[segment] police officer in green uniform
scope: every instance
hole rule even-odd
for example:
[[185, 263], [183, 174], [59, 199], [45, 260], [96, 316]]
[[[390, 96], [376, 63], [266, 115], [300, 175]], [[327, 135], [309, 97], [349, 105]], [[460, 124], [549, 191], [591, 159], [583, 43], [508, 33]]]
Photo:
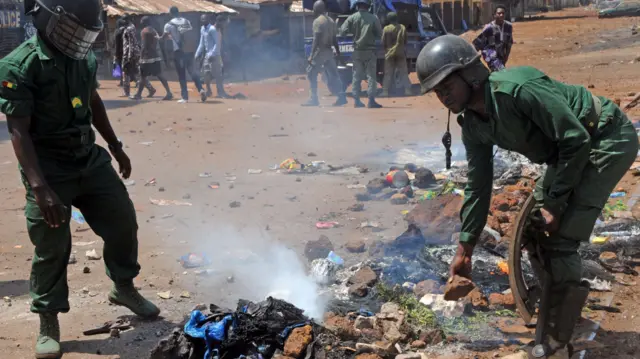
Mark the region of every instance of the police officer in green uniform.
[[545, 257], [539, 260], [548, 265], [552, 276], [549, 327], [544, 330], [552, 353], [547, 358], [568, 358], [572, 349], [568, 345], [588, 294], [588, 284], [581, 282], [582, 264], [577, 250], [581, 242], [588, 241], [596, 221], [614, 188], [635, 160], [638, 149], [638, 138], [633, 125], [622, 111], [609, 99], [595, 96], [582, 86], [564, 84], [531, 67], [519, 67], [491, 73], [479, 60], [479, 55], [471, 45], [458, 36], [446, 35], [433, 40], [423, 48], [417, 60], [417, 72], [424, 92], [433, 91], [448, 109], [459, 115], [458, 122], [462, 128], [462, 140], [466, 150], [469, 173], [461, 214], [462, 226], [458, 250], [451, 264], [450, 275], [471, 276], [471, 264], [473, 249], [486, 223], [491, 199], [493, 172], [493, 145], [519, 153], [536, 163], [548, 165], [546, 173], [537, 183], [534, 195], [539, 205], [536, 215], [544, 219], [542, 226], [547, 235], [540, 243]]
[[125, 179], [131, 175], [131, 163], [109, 122], [104, 105], [96, 89], [96, 59], [91, 48], [103, 26], [100, 17], [102, 5], [100, 0], [33, 0], [25, 2], [25, 10], [32, 18], [38, 33], [0, 61], [0, 111], [5, 114], [26, 192], [25, 214], [29, 236], [35, 248], [30, 279], [31, 310], [40, 316], [40, 330], [35, 349], [35, 358], [57, 358], [61, 356], [58, 314], [69, 312], [67, 277], [67, 266], [72, 247], [69, 223], [72, 205], [79, 209], [94, 232], [105, 240], [103, 253], [107, 274], [115, 284], [108, 296], [109, 302], [127, 307], [140, 317], [155, 318], [161, 312], [156, 306], [141, 296], [134, 287], [133, 279], [139, 274], [137, 228], [135, 210], [124, 185], [110, 162], [112, 157], [101, 147], [96, 145], [92, 124], [108, 144], [109, 150], [118, 163], [120, 173]]
[[352, 34], [354, 38], [354, 51], [352, 56], [353, 66], [352, 91], [356, 108], [365, 107], [359, 98], [361, 90], [361, 81], [366, 79], [368, 83], [368, 93], [369, 101], [367, 107], [372, 108], [381, 108], [382, 106], [375, 101], [377, 86], [377, 57], [376, 53], [377, 47], [376, 42], [382, 35], [382, 31], [379, 19], [368, 11], [370, 5], [369, 0], [356, 0], [355, 5], [358, 11], [348, 17], [340, 28], [340, 35]]

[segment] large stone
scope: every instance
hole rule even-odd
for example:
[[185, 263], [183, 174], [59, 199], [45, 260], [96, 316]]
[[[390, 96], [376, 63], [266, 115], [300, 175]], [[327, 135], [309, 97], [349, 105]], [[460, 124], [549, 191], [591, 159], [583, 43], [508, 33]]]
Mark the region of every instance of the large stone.
[[374, 285], [377, 281], [377, 275], [371, 268], [367, 266], [360, 269], [353, 275], [348, 279], [348, 284], [363, 284], [368, 287]]
[[501, 307], [507, 309], [511, 309], [511, 310], [515, 309], [515, 301], [513, 296], [511, 293], [507, 294], [495, 293], [489, 294], [489, 302], [490, 306], [495, 307]]
[[413, 182], [413, 186], [423, 189], [431, 187], [437, 183], [435, 176], [431, 170], [424, 168], [418, 168], [415, 174], [415, 178]]
[[489, 303], [486, 297], [479, 288], [474, 288], [467, 296], [467, 297], [470, 301], [473, 307], [479, 309], [484, 309], [488, 307]]
[[342, 316], [336, 315], [332, 313], [328, 313], [325, 318], [323, 325], [327, 329], [334, 333], [343, 340], [354, 340], [358, 338], [359, 334], [354, 327], [354, 323], [347, 318]]
[[407, 203], [408, 202], [408, 198], [407, 195], [401, 193], [397, 193], [393, 195], [390, 200], [392, 204], [397, 205], [402, 205]]
[[385, 357], [391, 353], [397, 352], [394, 347], [394, 343], [383, 341], [377, 341], [371, 344], [365, 343], [356, 343], [356, 350], [370, 351], [381, 355]]
[[456, 301], [466, 296], [475, 288], [475, 284], [469, 279], [456, 275], [446, 284], [444, 292], [444, 299], [450, 301]]
[[317, 259], [326, 258], [330, 252], [334, 250], [334, 247], [331, 241], [325, 235], [321, 235], [318, 240], [308, 241], [305, 246], [304, 253], [306, 258], [310, 261]]
[[437, 281], [433, 280], [426, 280], [418, 283], [414, 286], [413, 291], [416, 296], [420, 298], [427, 294], [440, 294], [440, 288], [441, 284]]
[[365, 241], [361, 239], [352, 239], [345, 245], [345, 249], [350, 252], [353, 253], [361, 253], [365, 251]]
[[372, 194], [375, 194], [381, 192], [387, 185], [385, 179], [381, 178], [376, 178], [372, 180], [366, 185], [366, 187], [368, 192]]
[[313, 331], [312, 326], [308, 325], [306, 326], [297, 328], [293, 329], [293, 330], [287, 339], [284, 346], [284, 355], [294, 358], [300, 358], [306, 351], [308, 345], [312, 342], [313, 338]]
[[396, 355], [395, 359], [421, 359], [421, 355], [418, 353], [406, 353], [402, 354]]
[[359, 297], [361, 298], [366, 296], [369, 292], [369, 288], [366, 284], [362, 283], [357, 283], [359, 284], [354, 284], [349, 287], [348, 290], [348, 294], [351, 296], [355, 297]]
[[446, 337], [444, 332], [440, 329], [433, 329], [431, 330], [422, 332], [419, 336], [419, 340], [423, 342], [427, 345], [435, 345], [440, 343], [444, 341], [445, 337]]
[[427, 344], [423, 341], [421, 340], [415, 340], [411, 342], [410, 347], [413, 349], [421, 349], [425, 348]]
[[363, 353], [355, 356], [355, 359], [383, 359], [380, 355], [373, 353]]
[[373, 317], [358, 316], [355, 321], [354, 326], [354, 328], [359, 330], [366, 329], [373, 329], [375, 325], [375, 318]]
[[403, 326], [405, 318], [405, 314], [396, 303], [389, 302], [382, 305], [380, 312], [376, 316], [376, 323], [382, 331], [385, 340], [394, 344], [406, 337], [405, 333], [403, 333]]
[[404, 217], [410, 229], [413, 226], [417, 227], [424, 238], [429, 238], [429, 243], [433, 245], [442, 244], [453, 244], [451, 236], [460, 225], [459, 212], [462, 205], [463, 197], [453, 194], [437, 196], [433, 199], [420, 202]]

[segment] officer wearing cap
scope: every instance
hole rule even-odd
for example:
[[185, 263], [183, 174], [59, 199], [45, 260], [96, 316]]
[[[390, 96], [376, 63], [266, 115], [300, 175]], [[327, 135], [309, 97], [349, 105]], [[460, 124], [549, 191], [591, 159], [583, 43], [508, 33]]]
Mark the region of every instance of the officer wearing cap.
[[127, 179], [131, 173], [131, 163], [109, 122], [104, 105], [96, 89], [96, 57], [90, 49], [103, 27], [100, 17], [103, 8], [100, 0], [33, 0], [25, 2], [25, 10], [32, 18], [38, 33], [0, 61], [0, 111], [6, 114], [8, 127], [26, 192], [25, 214], [29, 236], [35, 248], [30, 279], [31, 311], [40, 315], [40, 329], [35, 348], [35, 358], [57, 358], [61, 356], [58, 314], [69, 312], [67, 266], [72, 247], [69, 223], [72, 205], [79, 209], [90, 226], [104, 241], [103, 253], [107, 274], [115, 285], [108, 295], [109, 302], [127, 307], [137, 315], [147, 318], [156, 318], [161, 310], [141, 296], [134, 287], [133, 279], [139, 274], [137, 228], [135, 210], [124, 185], [111, 164], [109, 153], [95, 143], [93, 125], [107, 143], [110, 153], [118, 163], [121, 176]]
[[537, 182], [534, 195], [539, 205], [534, 215], [542, 218], [543, 230], [549, 235], [539, 242], [545, 257], [535, 259], [547, 265], [551, 273], [551, 306], [547, 342], [551, 349], [548, 358], [567, 358], [571, 356], [570, 340], [577, 320], [586, 301], [589, 289], [587, 283], [581, 283], [582, 263], [577, 250], [581, 242], [588, 241], [596, 221], [615, 186], [635, 160], [638, 149], [638, 137], [632, 124], [623, 112], [609, 99], [592, 95], [585, 87], [558, 82], [533, 67], [519, 67], [491, 73], [481, 62], [474, 47], [458, 36], [446, 35], [432, 40], [421, 51], [417, 60], [417, 73], [424, 92], [433, 91], [449, 110], [458, 114], [458, 122], [462, 128], [462, 141], [466, 149], [469, 172], [461, 214], [462, 225], [459, 246], [450, 268], [450, 275], [471, 276], [471, 260], [474, 247], [486, 223], [492, 192], [493, 166], [493, 145], [520, 153], [535, 163], [547, 165], [546, 173]]

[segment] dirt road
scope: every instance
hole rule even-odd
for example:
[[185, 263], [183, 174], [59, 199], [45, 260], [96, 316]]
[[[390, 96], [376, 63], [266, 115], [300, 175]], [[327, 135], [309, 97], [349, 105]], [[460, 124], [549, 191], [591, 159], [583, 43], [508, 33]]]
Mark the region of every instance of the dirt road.
[[[238, 298], [259, 299], [272, 292], [296, 294], [290, 300], [312, 306], [315, 296], [304, 276], [306, 261], [298, 259], [306, 242], [324, 234], [332, 240], [337, 252], [351, 263], [363, 258], [348, 254], [342, 247], [349, 239], [393, 239], [405, 229], [401, 211], [411, 207], [369, 202], [362, 213], [346, 211], [355, 201], [350, 184], [365, 183], [394, 162], [401, 162], [415, 154], [436, 148], [430, 157], [413, 158], [432, 167], [443, 166], [439, 139], [445, 124], [445, 109], [431, 96], [379, 100], [386, 107], [380, 110], [322, 107], [309, 109], [298, 106], [306, 97], [307, 83], [301, 76], [228, 86], [229, 93], [242, 92], [250, 99], [181, 104], [145, 100], [139, 103], [120, 98], [114, 81], [103, 81], [100, 89], [114, 126], [132, 160], [134, 184], [127, 186], [138, 214], [142, 273], [135, 282], [146, 296], [153, 299], [163, 309], [163, 319], [155, 322], [134, 322], [134, 329], [114, 339], [105, 334], [87, 338], [81, 332], [129, 313], [124, 309], [107, 305], [106, 294], [110, 286], [101, 261], [86, 260], [84, 251], [96, 249], [100, 254], [102, 243], [85, 224], [72, 223], [73, 250], [78, 262], [68, 266], [71, 312], [62, 316], [64, 358], [145, 358], [147, 351], [198, 303], [217, 303], [233, 305]], [[594, 93], [621, 98], [635, 90], [637, 39], [629, 29], [634, 19], [598, 20], [583, 9], [548, 15], [549, 19], [514, 24], [516, 41], [511, 65], [534, 65], [567, 82], [593, 86]], [[3, 194], [0, 248], [0, 296], [11, 298], [0, 303], [0, 347], [5, 358], [30, 358], [38, 328], [37, 317], [28, 311], [28, 278], [32, 248], [26, 232], [23, 213], [24, 191], [19, 179], [16, 160], [3, 125], [0, 140], [0, 190]], [[291, 156], [306, 162], [321, 161], [334, 165], [357, 164], [370, 168], [370, 174], [347, 170], [339, 174], [290, 175], [273, 172], [270, 168]], [[629, 332], [628, 337], [619, 337], [633, 349], [638, 321], [630, 311], [623, 317], [613, 314], [604, 324], [608, 330]], [[208, 253], [216, 270], [204, 275], [182, 267], [177, 258], [190, 252]], [[379, 221], [386, 230], [374, 233], [358, 227], [361, 221]], [[323, 218], [341, 223], [337, 229], [317, 230], [314, 224]], [[157, 206], [150, 199], [181, 201], [189, 204]], [[634, 292], [620, 298], [623, 307], [638, 297]], [[156, 293], [170, 291], [172, 299], [160, 299]], [[320, 101], [328, 106], [334, 99], [326, 97]], [[463, 156], [458, 139], [456, 156]], [[249, 169], [262, 170], [255, 175]]]

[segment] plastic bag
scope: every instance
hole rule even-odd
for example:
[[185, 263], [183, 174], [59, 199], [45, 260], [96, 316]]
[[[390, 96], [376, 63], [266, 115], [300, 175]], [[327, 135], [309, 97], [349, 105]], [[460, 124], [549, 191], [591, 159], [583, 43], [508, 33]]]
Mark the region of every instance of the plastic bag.
[[116, 64], [115, 64], [112, 72], [112, 76], [115, 78], [121, 78], [122, 76], [122, 70], [120, 65]]

